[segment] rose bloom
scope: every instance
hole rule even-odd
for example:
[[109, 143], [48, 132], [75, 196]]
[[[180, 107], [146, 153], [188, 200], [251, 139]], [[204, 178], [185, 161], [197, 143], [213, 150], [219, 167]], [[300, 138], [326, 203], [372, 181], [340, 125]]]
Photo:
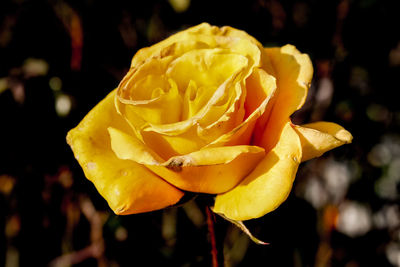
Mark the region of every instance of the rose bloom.
[[79, 125], [68, 133], [67, 139], [87, 178], [91, 180], [116, 214], [130, 214], [158, 210], [177, 203], [187, 191], [216, 195], [213, 211], [233, 220], [245, 220], [260, 217], [277, 208], [287, 197], [291, 189], [299, 164], [343, 144], [351, 142], [352, 135], [340, 126], [329, 122], [317, 122], [300, 126], [291, 123], [290, 116], [304, 104], [314, 68], [307, 54], [301, 54], [293, 45], [271, 48], [265, 48], [255, 39], [245, 32], [229, 27], [220, 28], [204, 23], [176, 34], [155, 45], [139, 50], [133, 58], [130, 69], [117, 88], [89, 112]]

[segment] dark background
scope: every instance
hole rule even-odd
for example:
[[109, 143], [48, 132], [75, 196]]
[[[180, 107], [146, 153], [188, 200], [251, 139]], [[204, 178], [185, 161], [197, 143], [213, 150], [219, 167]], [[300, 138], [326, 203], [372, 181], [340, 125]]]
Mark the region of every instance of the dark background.
[[255, 245], [235, 227], [220, 218], [216, 218], [217, 237], [223, 248], [226, 266], [400, 266], [400, 220], [399, 197], [400, 165], [400, 117], [399, 100], [394, 93], [400, 89], [400, 1], [357, 0], [325, 1], [310, 0], [302, 1], [253, 0], [247, 1], [186, 0], [156, 1], [99, 1], [87, 0], [55, 1], [1, 0], [0, 5], [0, 266], [211, 266], [211, 258], [202, 199], [162, 211], [128, 216], [115, 216], [85, 177], [65, 141], [66, 132], [75, 126], [91, 108], [116, 86], [127, 71], [132, 57], [138, 49], [152, 44], [178, 31], [205, 21], [218, 26], [229, 25], [246, 31], [255, 37], [265, 46], [279, 46], [290, 43], [311, 57], [315, 71], [307, 103], [292, 119], [297, 123], [324, 120], [338, 122], [354, 135], [354, 143], [339, 148], [300, 166], [294, 188], [287, 201], [275, 211], [259, 219], [245, 222], [255, 236], [272, 244], [265, 246]]

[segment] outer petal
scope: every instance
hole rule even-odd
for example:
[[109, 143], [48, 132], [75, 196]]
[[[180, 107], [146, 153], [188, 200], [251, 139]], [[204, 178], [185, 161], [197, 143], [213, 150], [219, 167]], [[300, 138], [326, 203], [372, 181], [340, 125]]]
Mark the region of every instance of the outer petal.
[[339, 125], [334, 123], [328, 122], [317, 122], [299, 126], [295, 125], [295, 129], [299, 136], [301, 141], [302, 147], [303, 152], [302, 161], [304, 161], [320, 156], [327, 151], [335, 148], [344, 144], [351, 143], [353, 137], [349, 132]]
[[144, 164], [151, 170], [173, 185], [184, 190], [202, 193], [220, 193], [228, 191], [238, 184], [258, 163], [265, 156], [264, 149], [254, 146], [235, 146], [227, 147], [207, 148], [181, 156], [175, 156], [164, 162], [156, 155], [133, 136], [109, 127], [111, 138], [111, 146], [117, 156], [121, 159], [127, 159]]
[[287, 121], [279, 137], [279, 141], [275, 147], [271, 150], [253, 171], [240, 184], [230, 191], [221, 195], [217, 195], [213, 211], [222, 214], [227, 217], [234, 220], [246, 220], [260, 217], [277, 208], [288, 196], [300, 162], [301, 156], [301, 144], [298, 136], [291, 126], [290, 122]]
[[255, 128], [255, 143], [262, 146], [268, 151], [273, 148], [277, 141], [282, 128], [291, 114], [302, 106], [304, 102], [312, 79], [313, 69], [311, 61], [307, 54], [301, 54], [293, 45], [287, 45], [280, 48], [267, 48], [265, 51], [271, 63], [270, 68], [266, 69], [268, 73], [273, 74], [277, 81], [277, 90], [274, 98], [271, 102], [273, 105], [270, 118], [263, 118], [261, 125], [257, 125], [261, 130]]
[[265, 51], [272, 64], [274, 75], [278, 82], [278, 86], [280, 97], [286, 99], [281, 105], [286, 108], [288, 113], [291, 114], [298, 109], [304, 104], [313, 74], [313, 68], [312, 63], [308, 55], [300, 53], [294, 45], [286, 45], [280, 48], [266, 48]]
[[130, 127], [126, 123], [115, 111], [114, 102], [115, 90], [94, 108], [87, 115], [78, 126], [70, 131], [67, 136], [67, 141], [71, 147], [87, 178], [93, 182], [99, 192], [107, 201], [113, 211], [118, 214], [127, 214], [145, 212], [160, 209], [176, 203], [183, 196], [183, 192], [172, 186], [138, 163], [117, 158], [111, 148], [107, 127], [111, 126], [126, 131], [130, 131]]

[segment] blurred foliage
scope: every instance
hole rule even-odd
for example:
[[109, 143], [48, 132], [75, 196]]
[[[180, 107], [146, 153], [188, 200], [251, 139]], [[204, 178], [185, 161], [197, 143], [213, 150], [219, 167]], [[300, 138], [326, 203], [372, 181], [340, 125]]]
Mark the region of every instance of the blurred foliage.
[[229, 25], [246, 31], [267, 46], [292, 44], [311, 56], [315, 69], [314, 78], [306, 104], [292, 119], [297, 123], [322, 120], [334, 121], [346, 127], [354, 136], [354, 143], [328, 153], [322, 157], [301, 165], [292, 194], [282, 206], [270, 214], [245, 223], [257, 237], [270, 243], [268, 247], [255, 245], [239, 229], [220, 218], [216, 218], [217, 238], [223, 239], [225, 266], [400, 266], [400, 209], [399, 205], [400, 163], [400, 108], [395, 93], [399, 89], [400, 66], [399, 1], [382, 0], [296, 1], [258, 0], [243, 1], [179, 0], [159, 1], [27, 0], [2, 0], [0, 4], [0, 266], [210, 266], [211, 260], [204, 210], [194, 201], [163, 211], [127, 216], [115, 216], [90, 182], [86, 180], [65, 141], [66, 132], [77, 124], [84, 115], [112, 89], [116, 87], [128, 68], [132, 57], [137, 50], [161, 40], [175, 32], [204, 21], [220, 26]]

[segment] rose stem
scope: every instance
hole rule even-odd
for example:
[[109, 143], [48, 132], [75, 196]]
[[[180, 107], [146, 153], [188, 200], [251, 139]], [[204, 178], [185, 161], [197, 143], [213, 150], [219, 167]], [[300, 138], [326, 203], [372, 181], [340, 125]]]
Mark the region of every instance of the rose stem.
[[206, 207], [207, 221], [208, 229], [210, 237], [211, 246], [212, 246], [211, 252], [212, 258], [212, 265], [213, 267], [217, 267], [219, 266], [218, 259], [218, 254], [216, 241], [216, 237], [214, 227], [214, 220], [213, 215], [209, 207], [207, 205]]

